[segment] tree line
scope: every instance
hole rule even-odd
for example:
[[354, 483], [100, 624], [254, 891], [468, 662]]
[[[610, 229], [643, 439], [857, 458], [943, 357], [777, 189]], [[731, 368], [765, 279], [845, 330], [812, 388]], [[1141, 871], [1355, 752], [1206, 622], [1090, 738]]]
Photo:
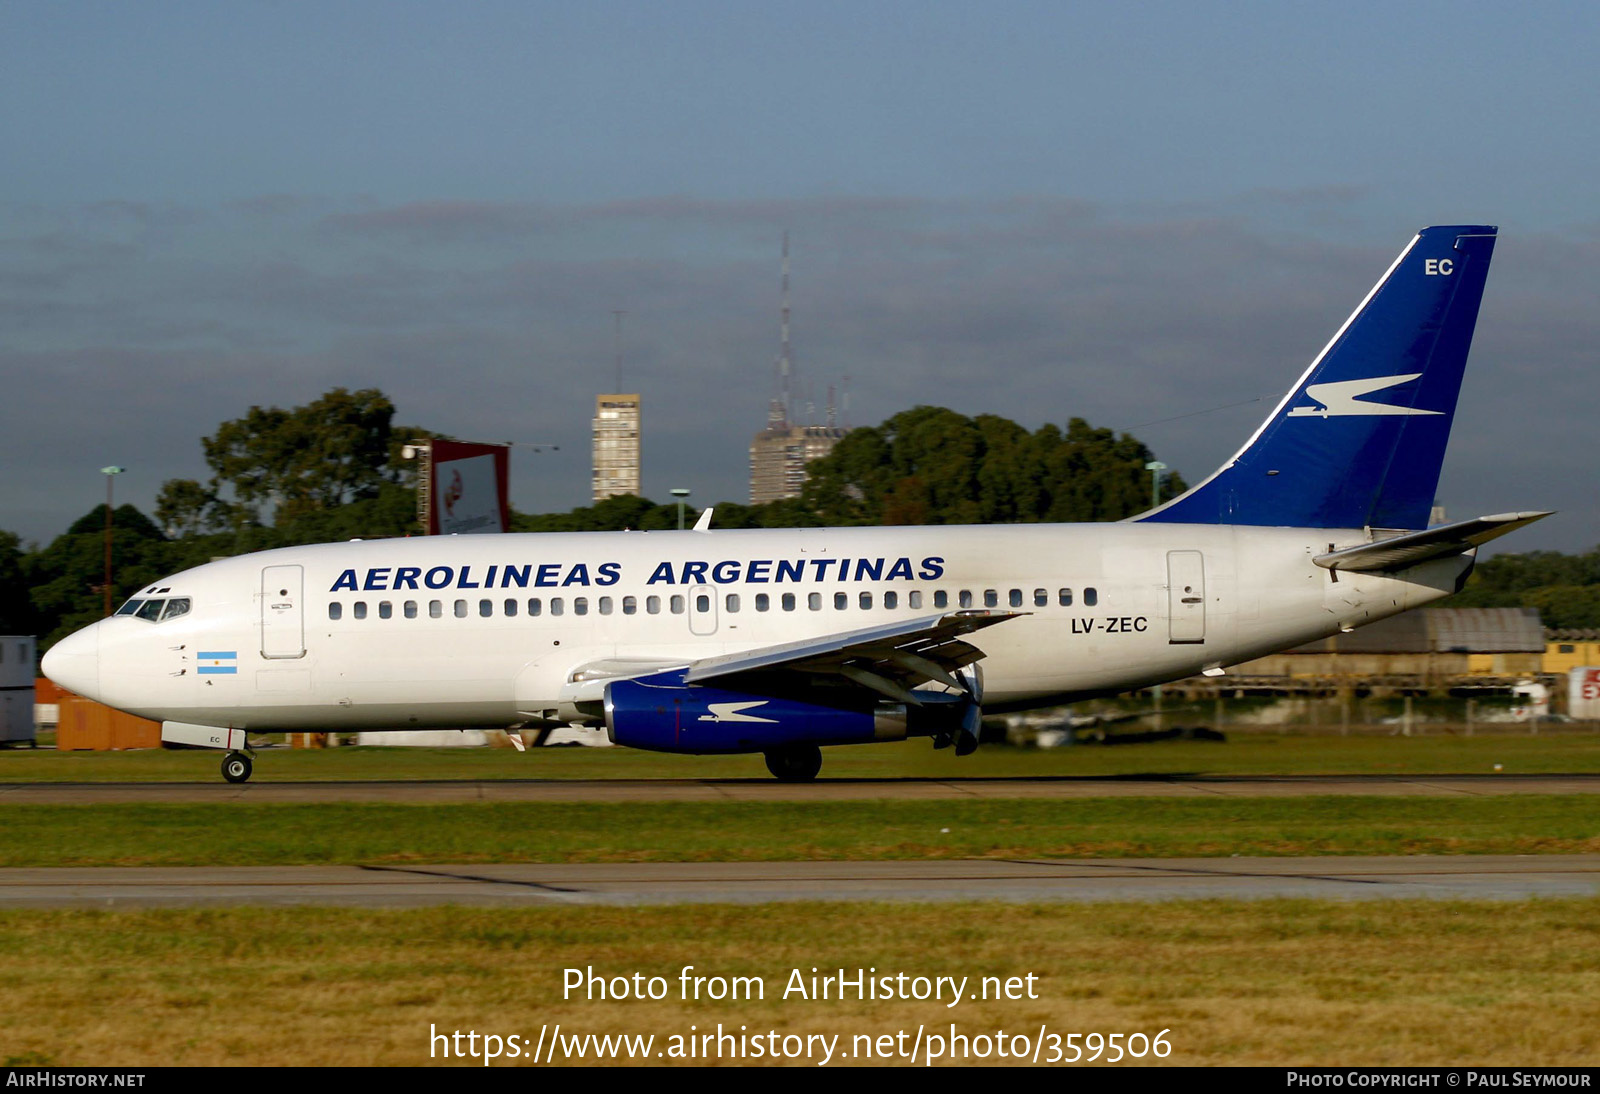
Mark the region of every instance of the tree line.
[[[113, 603], [164, 576], [218, 557], [310, 543], [415, 534], [415, 462], [401, 458], [402, 446], [436, 436], [425, 428], [394, 424], [394, 406], [381, 391], [335, 389], [309, 404], [291, 409], [253, 407], [200, 441], [209, 479], [167, 481], [159, 491], [153, 519], [129, 504], [113, 512]], [[1135, 438], [1076, 419], [1031, 431], [996, 415], [966, 416], [945, 408], [920, 406], [847, 434], [828, 456], [812, 462], [801, 496], [756, 506], [724, 501], [716, 505], [716, 528], [1103, 521], [1132, 516], [1150, 506], [1152, 452]], [[97, 505], [46, 546], [26, 546], [12, 533], [0, 531], [0, 633], [38, 633], [41, 649], [102, 615], [104, 507]], [[1499, 557], [1483, 564], [1456, 604], [1488, 606], [1534, 604], [1554, 626], [1600, 626], [1600, 554], [1599, 550], [1574, 558], [1547, 552]], [[511, 515], [513, 531], [546, 532], [675, 528], [678, 506], [629, 495], [560, 513]], [[1182, 478], [1170, 471], [1158, 483], [1162, 501], [1185, 490]]]

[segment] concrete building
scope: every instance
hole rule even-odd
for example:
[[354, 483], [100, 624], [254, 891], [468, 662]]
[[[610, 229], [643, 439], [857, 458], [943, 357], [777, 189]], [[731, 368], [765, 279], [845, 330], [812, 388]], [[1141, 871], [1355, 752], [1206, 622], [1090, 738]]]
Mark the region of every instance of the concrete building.
[[596, 409], [593, 421], [593, 503], [613, 496], [629, 494], [642, 496], [641, 479], [641, 396], [636, 394], [601, 394], [596, 397]]
[[822, 425], [802, 426], [789, 423], [781, 417], [755, 436], [750, 445], [751, 486], [750, 499], [752, 504], [761, 504], [780, 499], [798, 496], [805, 481], [807, 463], [828, 454], [846, 432], [842, 427]]

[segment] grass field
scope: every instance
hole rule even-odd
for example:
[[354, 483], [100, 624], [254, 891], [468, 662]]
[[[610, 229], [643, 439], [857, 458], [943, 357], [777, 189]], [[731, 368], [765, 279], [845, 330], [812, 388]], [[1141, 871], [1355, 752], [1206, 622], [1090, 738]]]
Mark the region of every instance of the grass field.
[[[929, 778], [1160, 774], [1446, 774], [1494, 772], [1496, 763], [1507, 773], [1600, 772], [1600, 734], [1376, 736], [1299, 736], [1254, 732], [1234, 734], [1225, 742], [1176, 740], [1132, 745], [1082, 745], [1051, 750], [986, 745], [970, 757], [956, 757], [950, 749], [934, 751], [925, 740], [824, 749], [823, 778]], [[433, 780], [448, 779], [768, 778], [761, 756], [682, 756], [623, 749], [557, 748], [518, 753], [502, 749], [347, 748], [313, 751], [277, 748], [260, 751], [255, 766], [255, 781]], [[203, 751], [62, 752], [18, 749], [0, 751], [0, 782], [218, 781], [219, 752]]]
[[[503, 911], [448, 909], [369, 911], [329, 909], [0, 913], [0, 995], [7, 1003], [3, 1064], [429, 1064], [429, 1027], [537, 1039], [542, 1026], [561, 1023], [565, 1034], [655, 1034], [652, 1052], [670, 1050], [669, 1036], [725, 1026], [735, 1032], [840, 1035], [835, 1052], [861, 1051], [855, 1037], [926, 1031], [990, 1034], [1169, 1032], [1170, 1064], [1479, 1065], [1594, 1065], [1600, 1057], [1600, 899], [1503, 903], [1208, 902], [1094, 907], [816, 905]], [[1034, 977], [1036, 999], [940, 1002], [782, 998], [794, 968], [808, 979], [812, 967], [926, 975]], [[671, 991], [661, 1002], [562, 999], [563, 969], [576, 962], [603, 975], [661, 976]], [[703, 975], [758, 977], [765, 998], [740, 1002], [681, 1001], [679, 973], [687, 964]]]
[[[0, 1064], [429, 1064], [429, 1027], [529, 1038], [561, 1022], [565, 1034], [655, 1034], [654, 1053], [695, 1028], [839, 1036], [835, 1052], [858, 1052], [870, 1037], [935, 1030], [968, 1034], [1167, 1033], [1170, 1064], [1597, 1065], [1600, 1053], [1600, 898], [1511, 902], [1215, 902], [1074, 906], [900, 904], [365, 910], [314, 908], [0, 911], [0, 996], [8, 1005]], [[1594, 852], [1600, 849], [1600, 795], [1502, 795], [1466, 798], [1376, 797], [551, 804], [133, 804], [7, 806], [3, 865], [822, 859], [1072, 856]], [[1183, 741], [1040, 751], [988, 746], [966, 759], [912, 744], [828, 750], [824, 776], [861, 779], [1213, 774], [1568, 773], [1600, 771], [1600, 738], [1591, 736], [1319, 737], [1250, 733], [1219, 743]], [[765, 778], [759, 757], [674, 757], [619, 750], [271, 750], [259, 755], [256, 780]], [[791, 969], [1038, 978], [1038, 998], [961, 1003], [782, 999]], [[213, 781], [219, 757], [201, 752], [77, 753], [0, 751], [0, 782]], [[674, 988], [685, 964], [702, 973], [761, 977], [766, 998], [738, 1003], [561, 999], [562, 969], [591, 966], [606, 975], [660, 975]]]
[[1460, 798], [1367, 797], [905, 801], [688, 803], [254, 804], [238, 802], [11, 806], [6, 812], [0, 866], [139, 865], [264, 865], [321, 863], [715, 861], [1364, 854], [1519, 854], [1600, 852], [1600, 795], [1516, 795]]

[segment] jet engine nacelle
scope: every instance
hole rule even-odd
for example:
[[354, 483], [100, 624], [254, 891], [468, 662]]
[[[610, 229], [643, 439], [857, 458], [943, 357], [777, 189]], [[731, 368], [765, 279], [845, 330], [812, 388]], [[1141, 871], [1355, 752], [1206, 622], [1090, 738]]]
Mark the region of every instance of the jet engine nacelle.
[[750, 694], [716, 687], [685, 684], [683, 669], [613, 682], [604, 689], [604, 715], [608, 735], [615, 744], [647, 750], [700, 754], [762, 752], [793, 744], [828, 745], [904, 739], [907, 727], [902, 709], [868, 705], [840, 707], [765, 694]]

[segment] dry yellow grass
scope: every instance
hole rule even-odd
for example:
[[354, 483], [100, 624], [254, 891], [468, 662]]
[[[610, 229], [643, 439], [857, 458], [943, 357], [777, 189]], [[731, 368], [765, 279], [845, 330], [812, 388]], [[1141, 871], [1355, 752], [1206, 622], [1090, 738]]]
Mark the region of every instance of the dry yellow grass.
[[[854, 1035], [957, 1028], [963, 1033], [1121, 1032], [1170, 1030], [1171, 1064], [1595, 1065], [1600, 1058], [1600, 899], [1503, 903], [1329, 902], [1190, 903], [1077, 906], [800, 905], [502, 910], [235, 909], [216, 911], [59, 911], [0, 914], [1, 1061], [68, 1065], [251, 1064], [428, 1064], [430, 1027], [537, 1038], [541, 1025], [563, 1024], [563, 1033], [654, 1033], [659, 1051], [670, 1034], [744, 1025], [749, 1032], [840, 1034], [839, 1050], [850, 1052]], [[812, 967], [929, 975], [1038, 977], [1038, 999], [963, 1003], [783, 1000], [788, 972]], [[562, 1000], [562, 969], [591, 965], [608, 975], [660, 975], [672, 988], [665, 1002]], [[678, 1000], [679, 970], [687, 964], [701, 973], [761, 977], [764, 1001], [683, 1003]]]

